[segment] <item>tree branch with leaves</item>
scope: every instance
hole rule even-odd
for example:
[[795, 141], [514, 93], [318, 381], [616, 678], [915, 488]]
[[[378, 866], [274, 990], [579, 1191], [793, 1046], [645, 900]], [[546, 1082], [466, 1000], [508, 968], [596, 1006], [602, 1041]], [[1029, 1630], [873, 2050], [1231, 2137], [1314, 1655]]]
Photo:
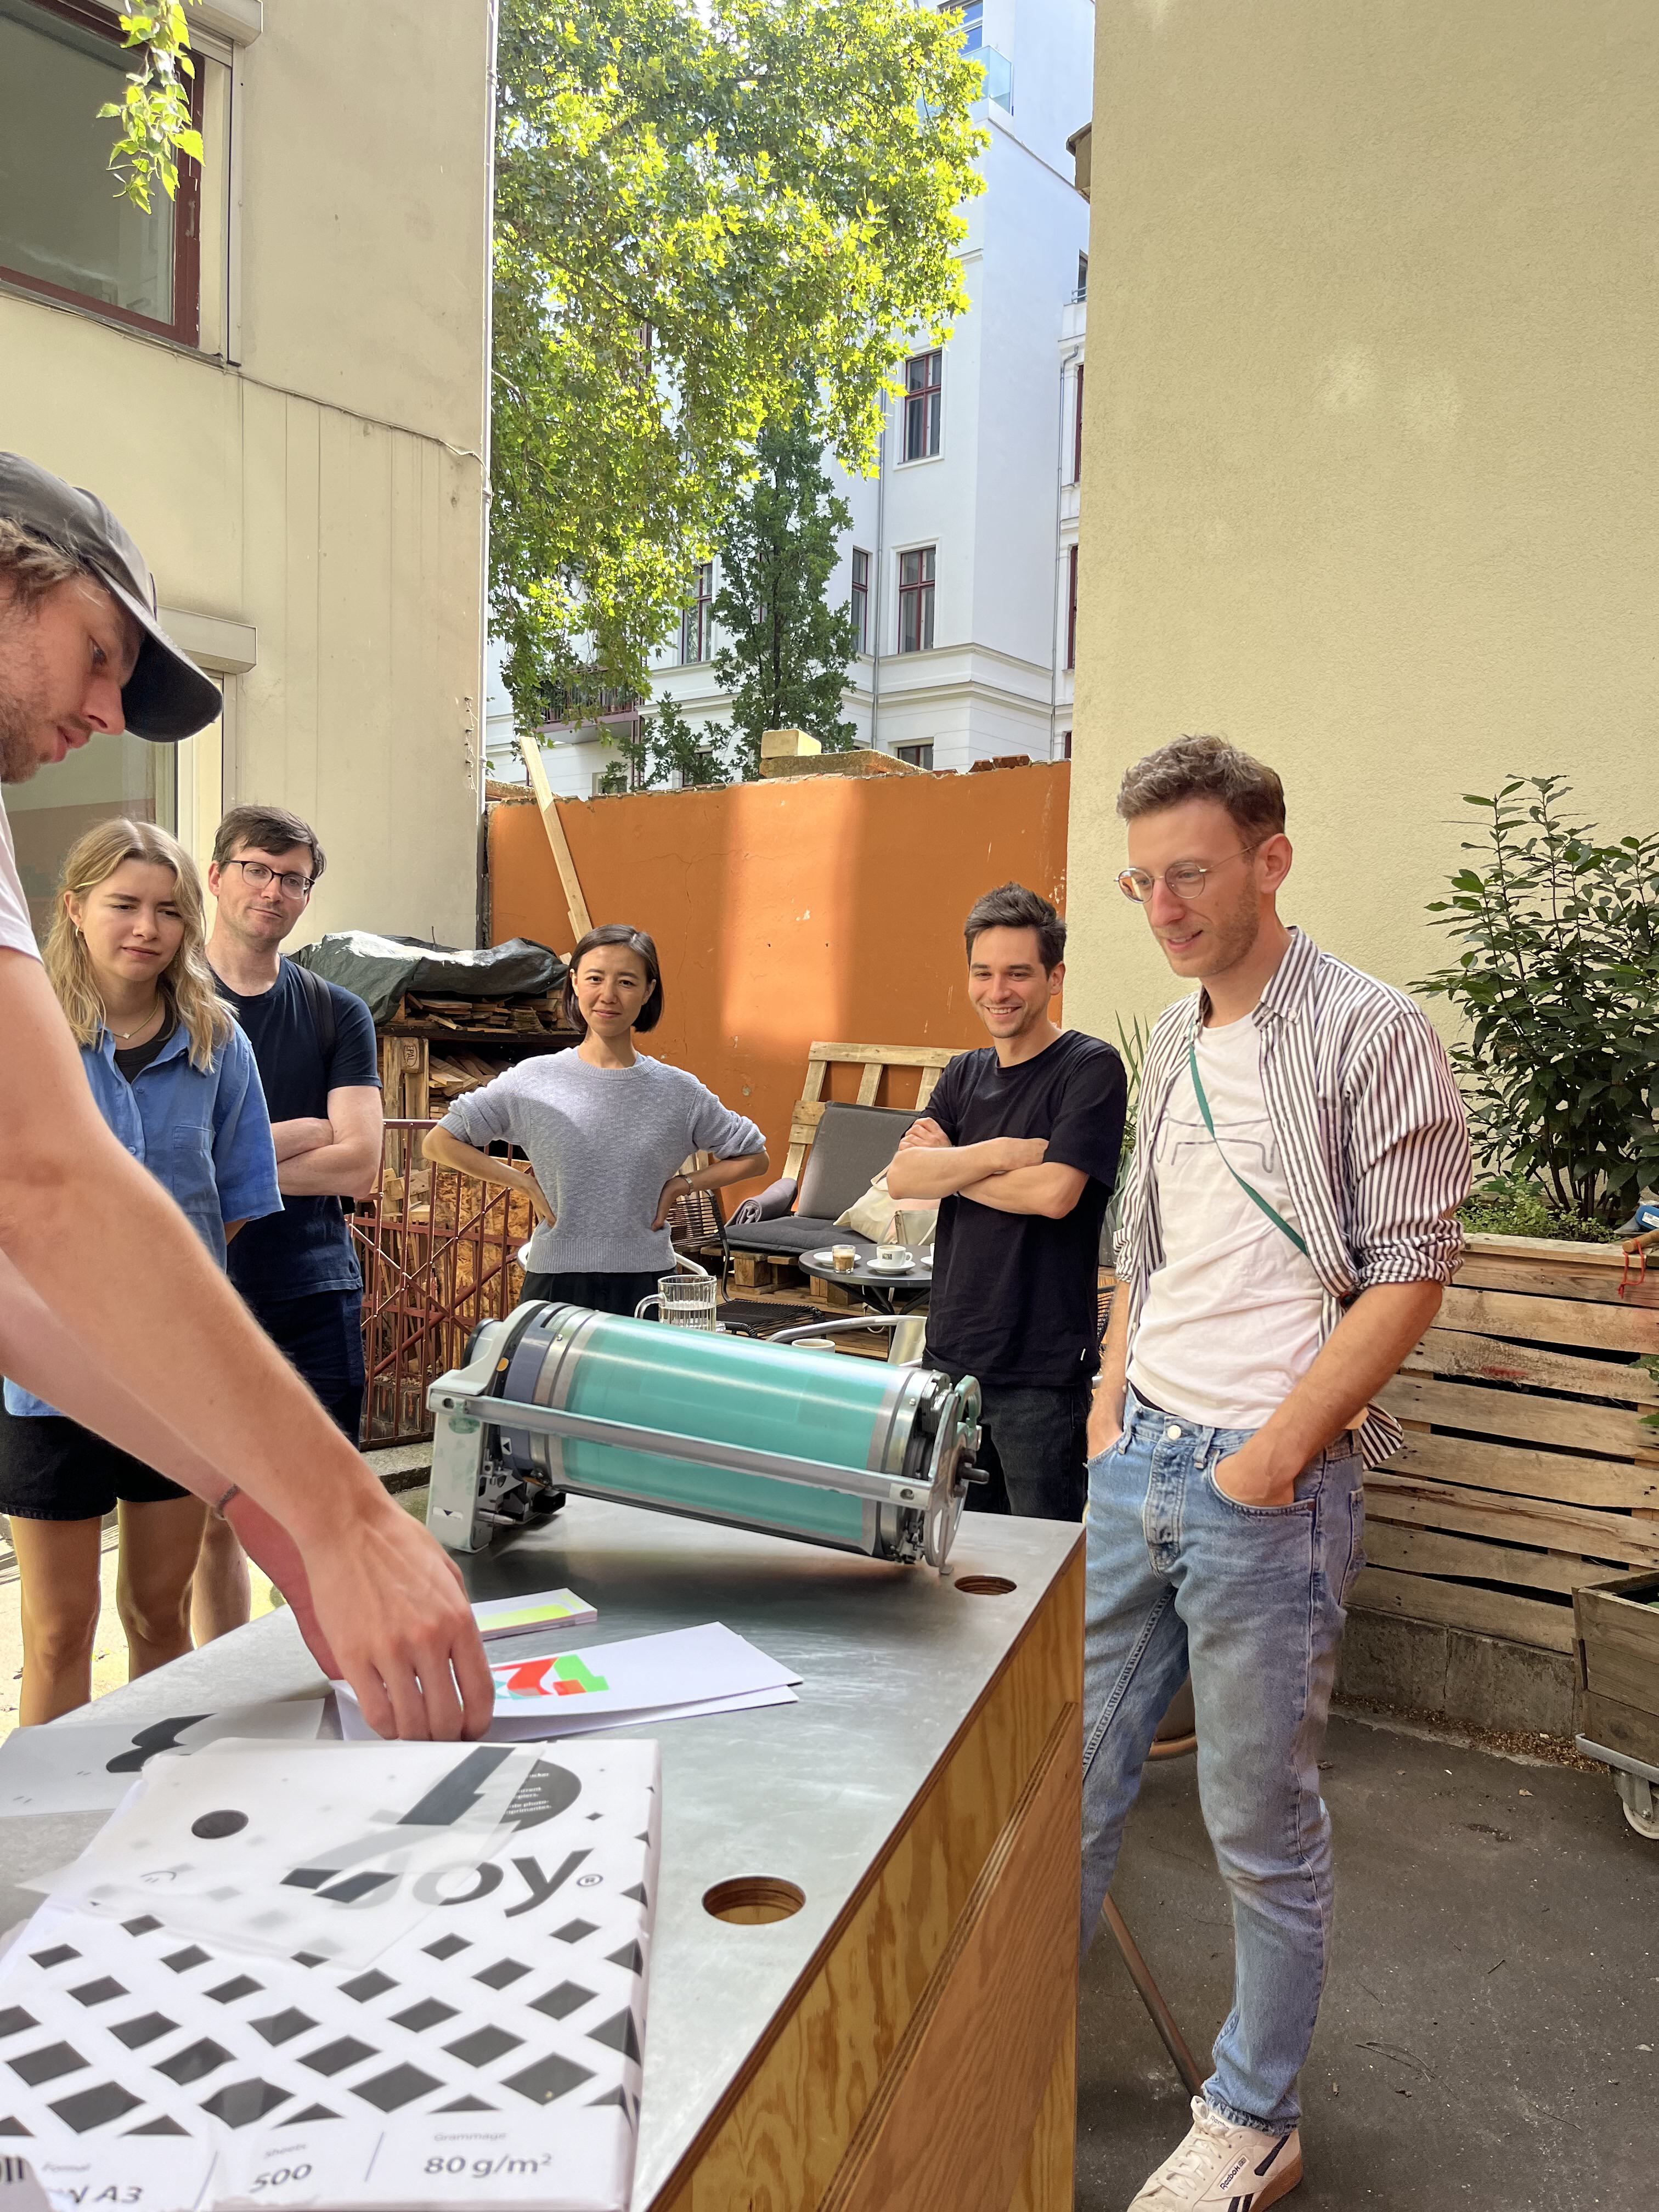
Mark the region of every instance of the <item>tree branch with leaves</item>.
[[193, 122], [190, 84], [196, 75], [181, 0], [159, 0], [159, 3], [119, 15], [125, 47], [138, 55], [138, 66], [130, 72], [122, 100], [105, 103], [97, 112], [100, 119], [117, 118], [122, 125], [107, 164], [118, 180], [118, 193], [148, 215], [152, 207], [152, 184], [158, 179], [169, 201], [176, 198], [179, 160], [185, 157], [200, 162], [204, 152], [201, 137]]

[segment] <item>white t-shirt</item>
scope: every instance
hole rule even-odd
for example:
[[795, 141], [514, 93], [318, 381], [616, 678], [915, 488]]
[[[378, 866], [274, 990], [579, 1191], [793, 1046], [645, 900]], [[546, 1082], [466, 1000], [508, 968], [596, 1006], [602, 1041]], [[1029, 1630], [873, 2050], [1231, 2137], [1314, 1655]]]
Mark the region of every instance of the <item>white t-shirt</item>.
[[3, 802], [0, 797], [0, 949], [15, 950], [39, 957], [39, 951], [31, 924], [27, 903], [18, 872], [11, 829]]
[[1199, 1031], [1196, 1055], [1217, 1133], [1212, 1140], [1200, 1115], [1188, 1069], [1178, 1075], [1155, 1139], [1153, 1171], [1164, 1260], [1152, 1275], [1130, 1352], [1127, 1377], [1139, 1396], [1194, 1423], [1226, 1429], [1257, 1429], [1273, 1414], [1310, 1366], [1321, 1344], [1323, 1291], [1311, 1263], [1238, 1186], [1227, 1161], [1301, 1234], [1267, 1112], [1261, 1072], [1261, 1032], [1253, 1017]]

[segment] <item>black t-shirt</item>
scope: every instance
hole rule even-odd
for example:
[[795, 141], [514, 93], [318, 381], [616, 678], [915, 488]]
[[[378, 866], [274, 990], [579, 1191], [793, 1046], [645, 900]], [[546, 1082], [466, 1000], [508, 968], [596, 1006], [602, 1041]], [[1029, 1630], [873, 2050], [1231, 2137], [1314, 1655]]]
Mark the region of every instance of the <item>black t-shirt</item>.
[[[276, 982], [263, 994], [242, 995], [219, 981], [220, 994], [240, 1020], [254, 1054], [271, 1122], [327, 1116], [328, 1093], [337, 1087], [379, 1087], [378, 1055], [373, 1020], [364, 1002], [349, 990], [329, 982], [336, 1031], [331, 1052], [325, 1055], [307, 987], [294, 963], [283, 957]], [[285, 1196], [283, 1212], [247, 1223], [229, 1248], [228, 1270], [233, 1282], [254, 1310], [319, 1291], [362, 1290], [362, 1278], [339, 1200], [335, 1196]]]
[[176, 1025], [175, 1020], [169, 1016], [155, 1036], [141, 1044], [124, 1048], [118, 1046], [113, 1054], [114, 1063], [118, 1071], [130, 1085], [142, 1070], [156, 1060], [169, 1040]]
[[991, 1048], [964, 1054], [949, 1063], [925, 1110], [957, 1147], [1002, 1136], [1047, 1139], [1047, 1162], [1081, 1169], [1089, 1178], [1074, 1208], [1063, 1218], [1003, 1212], [958, 1195], [940, 1204], [927, 1334], [929, 1355], [994, 1384], [1059, 1387], [1088, 1380], [1097, 1370], [1097, 1261], [1102, 1226], [1115, 1179], [1126, 1110], [1127, 1083], [1121, 1060], [1112, 1046], [1068, 1030], [1035, 1059], [1003, 1069]]

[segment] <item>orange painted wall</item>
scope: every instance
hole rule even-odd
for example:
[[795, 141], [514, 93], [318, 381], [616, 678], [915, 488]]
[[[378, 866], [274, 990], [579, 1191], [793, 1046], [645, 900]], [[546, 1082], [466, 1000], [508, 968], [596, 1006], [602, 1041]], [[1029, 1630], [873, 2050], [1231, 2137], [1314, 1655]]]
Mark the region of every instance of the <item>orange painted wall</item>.
[[[978, 894], [1012, 877], [1064, 906], [1069, 765], [1061, 763], [951, 776], [799, 779], [560, 804], [562, 818], [593, 921], [626, 921], [653, 935], [662, 960], [667, 1011], [648, 1042], [653, 1054], [693, 1071], [728, 1103], [759, 1122], [781, 1174], [792, 1109], [802, 1089], [807, 1048], [813, 1040], [966, 1048], [985, 1041], [966, 996], [962, 919]], [[489, 829], [492, 939], [524, 934], [568, 953], [574, 940], [541, 817], [532, 805], [505, 803], [491, 808]], [[916, 1078], [895, 1073], [879, 1103], [912, 1103]], [[852, 1097], [858, 1071], [832, 1070], [831, 1095]]]

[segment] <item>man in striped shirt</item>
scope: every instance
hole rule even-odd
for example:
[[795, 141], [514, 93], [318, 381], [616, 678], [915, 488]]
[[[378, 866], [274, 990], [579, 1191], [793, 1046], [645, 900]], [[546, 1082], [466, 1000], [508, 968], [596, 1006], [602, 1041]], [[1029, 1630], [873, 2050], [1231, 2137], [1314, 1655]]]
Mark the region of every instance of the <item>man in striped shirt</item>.
[[1119, 886], [1140, 906], [1174, 972], [1201, 986], [1161, 1016], [1145, 1054], [1116, 1255], [1119, 1285], [1091, 1412], [1085, 1723], [1083, 1943], [1092, 1936], [1155, 1727], [1190, 1668], [1204, 1817], [1233, 1902], [1236, 1996], [1187, 2138], [1133, 2200], [1132, 2212], [1261, 2212], [1301, 2180], [1297, 2080], [1311, 2042], [1328, 1960], [1333, 1892], [1330, 1832], [1317, 1775], [1348, 1591], [1363, 1562], [1363, 1469], [1398, 1447], [1399, 1427], [1370, 1402], [1431, 1322], [1462, 1250], [1455, 1211], [1470, 1187], [1471, 1155], [1462, 1107], [1438, 1036], [1410, 999], [1339, 962], [1279, 918], [1276, 899], [1292, 865], [1280, 781], [1272, 769], [1214, 738], [1186, 738], [1131, 768], [1118, 795], [1130, 857]]

